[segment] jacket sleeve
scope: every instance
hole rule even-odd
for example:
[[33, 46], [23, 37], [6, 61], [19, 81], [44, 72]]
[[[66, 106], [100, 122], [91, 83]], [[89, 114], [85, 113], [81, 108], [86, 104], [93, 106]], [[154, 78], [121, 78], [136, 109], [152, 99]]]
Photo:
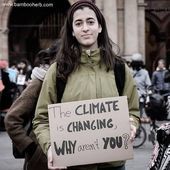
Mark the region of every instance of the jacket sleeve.
[[155, 90], [156, 90], [156, 80], [157, 82], [156, 77], [156, 71], [154, 71], [152, 75], [152, 84]]
[[151, 82], [148, 71], [146, 71], [146, 80], [145, 78], [146, 87], [151, 86]]
[[32, 81], [22, 93], [15, 101], [10, 108], [8, 112], [5, 117], [5, 124], [6, 130], [8, 134], [12, 140], [15, 144], [19, 151], [23, 151], [34, 141], [27, 135], [27, 131], [24, 129], [24, 125], [30, 121], [31, 121], [34, 116], [35, 110], [36, 105], [41, 87], [42, 83], [42, 81], [36, 79]]
[[132, 122], [137, 128], [139, 125], [139, 98], [137, 90], [135, 81], [134, 80], [131, 72], [127, 65], [125, 67], [125, 84], [123, 92], [124, 97], [125, 96], [127, 96], [129, 109], [131, 119], [132, 118], [133, 118], [133, 122]]
[[47, 154], [47, 151], [50, 145], [50, 133], [49, 129], [48, 110], [48, 106], [49, 104], [53, 104], [57, 102], [56, 88], [56, 64], [54, 63], [49, 69], [47, 72], [44, 80], [43, 83], [39, 97], [36, 108], [35, 116], [33, 120], [33, 126], [34, 132], [42, 149], [45, 154]]

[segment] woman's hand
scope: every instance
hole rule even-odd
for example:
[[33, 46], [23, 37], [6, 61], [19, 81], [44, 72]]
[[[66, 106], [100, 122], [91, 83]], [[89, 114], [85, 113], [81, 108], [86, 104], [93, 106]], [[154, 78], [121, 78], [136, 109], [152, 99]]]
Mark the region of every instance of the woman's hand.
[[63, 168], [59, 167], [54, 167], [53, 165], [52, 152], [51, 146], [50, 146], [47, 153], [48, 167], [49, 170], [56, 170], [67, 169], [67, 167], [61, 167]]
[[136, 128], [132, 123], [133, 122], [133, 118], [130, 118], [130, 141], [133, 142], [135, 138], [137, 129]]

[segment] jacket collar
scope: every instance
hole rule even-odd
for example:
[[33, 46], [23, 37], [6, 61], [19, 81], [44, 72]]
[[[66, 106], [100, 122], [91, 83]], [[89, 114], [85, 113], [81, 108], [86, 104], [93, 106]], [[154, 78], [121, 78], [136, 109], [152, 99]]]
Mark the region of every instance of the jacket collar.
[[91, 51], [93, 50], [84, 50], [82, 51], [81, 60], [80, 59], [81, 64], [95, 65], [99, 63], [100, 61], [100, 49], [96, 49], [96, 50]]

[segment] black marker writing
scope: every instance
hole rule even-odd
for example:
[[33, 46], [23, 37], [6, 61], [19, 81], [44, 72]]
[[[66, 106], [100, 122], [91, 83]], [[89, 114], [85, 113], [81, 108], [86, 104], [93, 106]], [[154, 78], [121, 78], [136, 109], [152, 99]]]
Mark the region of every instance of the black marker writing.
[[94, 103], [87, 104], [83, 104], [76, 107], [75, 112], [76, 115], [93, 114], [98, 113], [104, 113], [108, 112], [117, 111], [119, 110], [118, 105], [118, 100], [114, 100], [116, 101], [108, 101], [94, 104]]
[[68, 140], [68, 141], [65, 140], [63, 141], [61, 146], [57, 146], [56, 142], [54, 142], [54, 148], [57, 155], [74, 154], [75, 152], [75, 148], [77, 140], [76, 142], [76, 140], [72, 142], [73, 141]]

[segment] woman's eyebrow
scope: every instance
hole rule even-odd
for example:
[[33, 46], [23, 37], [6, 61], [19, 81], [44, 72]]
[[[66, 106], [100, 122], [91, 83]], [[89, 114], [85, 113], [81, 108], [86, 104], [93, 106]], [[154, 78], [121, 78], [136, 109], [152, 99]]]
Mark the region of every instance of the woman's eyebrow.
[[96, 18], [90, 17], [85, 20], [96, 20], [94, 19]]
[[82, 21], [82, 19], [77, 19], [73, 22], [77, 22]]
[[[85, 19], [87, 20], [95, 20], [95, 18], [91, 17], [87, 18]], [[84, 19], [77, 19], [73, 22], [81, 21]]]

